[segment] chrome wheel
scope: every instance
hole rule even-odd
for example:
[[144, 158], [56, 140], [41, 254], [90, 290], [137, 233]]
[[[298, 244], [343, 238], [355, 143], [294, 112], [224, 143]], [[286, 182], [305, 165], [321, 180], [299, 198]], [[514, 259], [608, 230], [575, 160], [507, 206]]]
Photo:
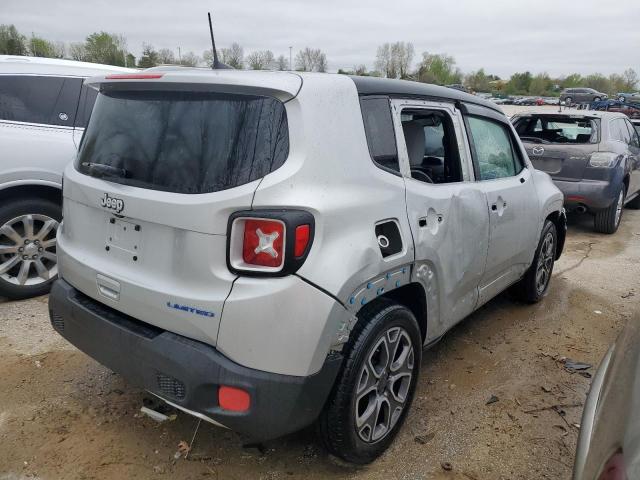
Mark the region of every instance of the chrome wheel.
[[547, 232], [543, 240], [538, 257], [538, 262], [536, 268], [536, 289], [538, 294], [542, 294], [546, 289], [550, 280], [555, 254], [555, 244], [552, 232]]
[[355, 399], [355, 423], [358, 435], [364, 442], [373, 443], [380, 441], [391, 432], [401, 416], [407, 402], [414, 370], [414, 350], [409, 334], [402, 327], [394, 327], [385, 331], [369, 351], [365, 361], [358, 375]]
[[57, 275], [56, 236], [59, 223], [54, 219], [48, 216], [39, 214], [29, 214], [13, 218], [0, 227], [0, 278], [9, 283], [20, 286], [34, 286], [46, 282]]
[[620, 193], [617, 201], [615, 217], [615, 225], [618, 226], [620, 222], [621, 217], [624, 203], [624, 189], [622, 189]]

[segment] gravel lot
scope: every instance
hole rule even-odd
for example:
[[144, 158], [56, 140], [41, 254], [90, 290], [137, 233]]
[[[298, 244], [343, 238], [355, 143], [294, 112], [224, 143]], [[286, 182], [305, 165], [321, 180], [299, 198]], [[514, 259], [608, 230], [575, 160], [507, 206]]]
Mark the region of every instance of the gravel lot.
[[[640, 309], [640, 211], [626, 210], [619, 233], [610, 237], [593, 233], [591, 216], [571, 217], [565, 253], [556, 267], [549, 296], [537, 306], [517, 304], [505, 293], [460, 324], [424, 356], [417, 395], [405, 426], [388, 452], [377, 462], [365, 468], [352, 468], [328, 456], [316, 442], [312, 429], [268, 443], [263, 451], [244, 448], [236, 434], [202, 423], [188, 458], [173, 459], [180, 440], [190, 442], [197, 420], [180, 413], [175, 420], [159, 424], [139, 413], [145, 395], [58, 337], [48, 323], [46, 296], [21, 302], [0, 302], [0, 480], [35, 478], [43, 479], [182, 478], [266, 479], [295, 478], [411, 479], [434, 478], [471, 480], [492, 479], [570, 479], [581, 409], [591, 379], [565, 371], [559, 359], [564, 356], [596, 365], [628, 317]], [[453, 469], [444, 471], [443, 464], [448, 462]], [[498, 401], [486, 404], [493, 395]]]

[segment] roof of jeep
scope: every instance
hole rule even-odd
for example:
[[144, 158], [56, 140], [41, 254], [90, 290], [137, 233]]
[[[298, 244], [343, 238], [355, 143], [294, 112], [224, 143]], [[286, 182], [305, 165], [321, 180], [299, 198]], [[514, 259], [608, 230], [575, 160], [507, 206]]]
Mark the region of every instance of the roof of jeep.
[[456, 89], [412, 81], [380, 78], [376, 77], [351, 76], [360, 95], [385, 95], [399, 97], [421, 97], [438, 98], [475, 104], [503, 113], [502, 109], [494, 103], [472, 94], [466, 93]]
[[26, 74], [57, 75], [85, 77], [108, 73], [114, 73], [135, 72], [136, 70], [122, 67], [70, 60], [23, 56], [4, 55], [0, 55], [0, 74]]

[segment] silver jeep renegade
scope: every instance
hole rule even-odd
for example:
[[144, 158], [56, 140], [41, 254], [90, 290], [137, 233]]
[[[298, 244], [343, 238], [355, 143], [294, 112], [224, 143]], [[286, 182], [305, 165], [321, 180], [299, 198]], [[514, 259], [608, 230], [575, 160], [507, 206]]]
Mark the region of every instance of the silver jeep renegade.
[[356, 464], [370, 462], [389, 446], [408, 413], [419, 373], [422, 351], [469, 314], [511, 285], [525, 302], [538, 302], [547, 293], [554, 263], [562, 251], [566, 229], [562, 196], [547, 174], [534, 170], [507, 117], [490, 102], [452, 89], [402, 81], [321, 74], [167, 69], [89, 79], [86, 84], [100, 91], [75, 163], [67, 167], [64, 178], [64, 220], [57, 235], [60, 277], [49, 296], [53, 328], [84, 352], [179, 409], [236, 431], [254, 443], [274, 438], [315, 423], [327, 450]]

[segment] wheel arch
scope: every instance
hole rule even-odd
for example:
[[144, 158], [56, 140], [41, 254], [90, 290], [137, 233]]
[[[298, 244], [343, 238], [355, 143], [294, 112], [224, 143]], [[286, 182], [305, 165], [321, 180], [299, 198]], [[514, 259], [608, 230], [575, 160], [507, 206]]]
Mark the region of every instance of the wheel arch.
[[0, 189], [0, 202], [3, 203], [8, 199], [40, 198], [52, 201], [58, 204], [62, 204], [62, 191], [59, 185], [46, 183], [42, 184], [36, 184], [31, 183], [27, 184], [23, 184], [13, 185]]
[[[378, 296], [366, 305], [375, 305], [380, 303], [393, 302], [401, 305], [409, 309], [415, 317], [419, 326], [423, 343], [424, 343], [427, 333], [427, 303], [426, 294], [422, 285], [416, 282], [411, 282], [389, 291]], [[359, 317], [358, 322], [365, 321]]]

